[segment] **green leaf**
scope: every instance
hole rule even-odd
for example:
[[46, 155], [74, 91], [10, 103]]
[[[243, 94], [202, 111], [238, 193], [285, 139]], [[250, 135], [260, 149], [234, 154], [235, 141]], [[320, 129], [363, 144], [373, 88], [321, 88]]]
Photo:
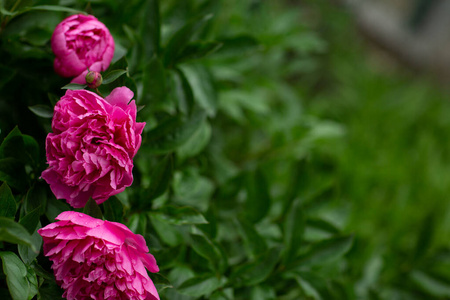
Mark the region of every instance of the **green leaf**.
[[129, 68], [128, 62], [126, 57], [123, 57], [121, 58], [113, 63], [112, 63], [108, 69], [109, 70], [111, 71], [116, 70], [128, 70]]
[[321, 241], [312, 245], [308, 252], [302, 255], [301, 259], [299, 263], [303, 266], [315, 265], [320, 264], [325, 264], [338, 258], [344, 255], [349, 251], [352, 246], [353, 242], [353, 235], [347, 236], [335, 237]]
[[270, 286], [262, 285], [260, 286], [254, 286], [251, 291], [251, 295], [250, 300], [271, 300], [276, 299], [276, 295], [275, 288]]
[[[125, 86], [129, 88], [134, 94], [134, 99], [138, 99], [138, 93], [136, 83], [133, 78], [130, 77], [128, 72], [126, 75], [120, 77], [116, 80], [112, 86], [108, 86], [108, 88]], [[110, 71], [117, 70], [127, 70], [130, 72], [131, 67], [129, 67], [129, 64], [125, 56], [124, 56], [111, 65], [109, 68]], [[106, 87], [105, 85], [101, 85], [100, 88], [102, 88]]]
[[179, 55], [176, 59], [176, 63], [180, 63], [191, 60], [199, 59], [210, 54], [215, 52], [219, 49], [220, 49], [223, 44], [219, 42], [215, 42], [209, 41], [207, 42], [194, 42], [187, 45], [186, 47]]
[[165, 49], [164, 58], [164, 66], [170, 66], [174, 64], [181, 53], [182, 53], [193, 36], [196, 33], [205, 25], [208, 20], [212, 18], [212, 15], [207, 15], [196, 18], [189, 22], [179, 30], [175, 33], [169, 41]]
[[424, 291], [433, 296], [441, 298], [446, 298], [450, 297], [450, 284], [434, 277], [421, 271], [415, 270], [410, 273], [410, 279]]
[[35, 261], [31, 263], [31, 265], [37, 275], [48, 281], [54, 281], [54, 275], [52, 271], [53, 270], [46, 270]]
[[137, 34], [134, 29], [129, 26], [126, 24], [122, 24], [122, 27], [125, 33], [127, 38], [134, 44], [136, 43], [137, 39], [138, 39]]
[[162, 275], [158, 273], [149, 273], [149, 275], [154, 284], [158, 291], [158, 293], [162, 293], [160, 292], [167, 288], [173, 288], [172, 284], [170, 282], [167, 278]]
[[[173, 117], [168, 117], [159, 122], [157, 126], [149, 131], [145, 133], [145, 137], [144, 142], [147, 143], [151, 144], [163, 139], [168, 135], [169, 135], [178, 130], [179, 127], [182, 127], [182, 124], [183, 120], [179, 116], [175, 116]], [[146, 146], [148, 145], [143, 145]]]
[[83, 209], [83, 213], [84, 213], [94, 218], [101, 219], [103, 219], [103, 215], [101, 210], [100, 208], [93, 198], [90, 198], [86, 204]]
[[183, 169], [183, 172], [176, 172], [174, 175], [173, 185], [172, 185], [174, 198], [173, 199], [177, 204], [191, 206], [203, 212], [207, 210], [213, 193], [215, 188], [214, 184], [211, 180], [204, 176], [201, 176], [198, 169], [193, 167]]
[[190, 234], [191, 240], [191, 245], [195, 252], [209, 261], [214, 270], [217, 271], [223, 267], [224, 263], [221, 251], [209, 238], [202, 234], [192, 233]]
[[182, 145], [178, 148], [177, 152], [179, 159], [184, 159], [189, 157], [193, 157], [199, 154], [208, 144], [211, 138], [212, 133], [212, 129], [208, 121], [205, 120], [201, 125], [187, 141]]
[[[191, 278], [195, 277], [194, 273], [187, 265], [183, 264], [174, 264], [172, 270], [171, 270], [169, 275], [171, 282], [175, 287], [179, 287], [182, 283]], [[164, 250], [162, 251], [164, 254], [164, 258], [173, 258], [177, 258], [178, 254], [179, 253], [169, 253], [174, 251], [173, 250], [171, 251]], [[167, 256], [170, 255], [172, 256]]]
[[25, 153], [25, 148], [22, 137], [22, 133], [20, 131], [17, 126], [16, 126], [4, 139], [0, 146], [0, 158], [5, 158], [12, 157], [16, 158], [20, 160], [26, 160]]
[[9, 218], [14, 219], [17, 210], [16, 203], [15, 199], [7, 183], [3, 183], [0, 187], [0, 216]]
[[296, 256], [300, 247], [302, 241], [305, 228], [305, 218], [303, 212], [303, 208], [300, 204], [300, 200], [295, 200], [292, 204], [291, 208], [285, 220], [284, 225], [284, 234], [283, 236], [285, 249], [284, 247], [283, 262], [285, 265], [290, 263]]
[[287, 187], [282, 197], [283, 201], [283, 211], [282, 215], [284, 219], [287, 216], [288, 212], [299, 193], [299, 190], [305, 190], [307, 181], [308, 180], [306, 168], [307, 164], [307, 159], [297, 159], [292, 162], [290, 167], [287, 171], [290, 175], [287, 182]]
[[214, 240], [217, 236], [218, 217], [215, 208], [212, 204], [204, 214], [205, 220], [208, 224], [197, 224], [196, 227], [202, 231], [205, 235]]
[[325, 220], [318, 218], [309, 217], [306, 221], [306, 226], [321, 230], [327, 232], [331, 234], [339, 234], [340, 232], [339, 228], [338, 228], [333, 224], [326, 220]]
[[129, 229], [135, 233], [140, 234], [144, 236], [146, 234], [148, 221], [147, 217], [145, 214], [135, 213], [137, 214], [132, 214], [128, 219], [128, 225]]
[[47, 201], [47, 207], [45, 213], [48, 219], [51, 220], [55, 220], [56, 218], [61, 212], [68, 211], [72, 210], [70, 206], [64, 202], [58, 200], [53, 197], [49, 197]]
[[39, 251], [34, 247], [32, 237], [28, 232], [23, 226], [16, 222], [8, 218], [0, 217], [0, 241], [3, 241], [15, 244], [21, 244], [29, 246], [34, 250], [32, 251]]
[[230, 277], [230, 281], [232, 281], [235, 287], [248, 286], [256, 285], [262, 282], [269, 277], [280, 258], [280, 248], [273, 248], [261, 255], [252, 262], [242, 265], [236, 268], [233, 271]]
[[[33, 247], [32, 249], [32, 247], [25, 245], [19, 244], [18, 247], [18, 251], [21, 258], [26, 264], [31, 264], [36, 258], [39, 254], [39, 252], [33, 251], [33, 248], [36, 249], [40, 249], [42, 245], [43, 241], [43, 239], [37, 231], [35, 231], [31, 236]], [[41, 227], [40, 222], [37, 228]]]
[[226, 289], [221, 288], [221, 289], [215, 291], [209, 298], [209, 300], [227, 300], [234, 299], [233, 293], [233, 289], [231, 288], [224, 288]]
[[0, 7], [0, 11], [1, 15], [10, 16], [12, 17], [18, 14], [19, 13], [18, 11], [12, 12], [5, 9], [1, 6]]
[[20, 191], [26, 190], [28, 186], [28, 180], [23, 163], [19, 160], [14, 158], [8, 157], [9, 158], [0, 159], [0, 181], [8, 182], [8, 185]]
[[104, 210], [104, 216], [106, 220], [111, 221], [122, 223], [123, 223], [123, 219], [124, 209], [121, 201], [119, 200], [115, 197], [110, 197], [108, 200], [102, 203]]
[[252, 36], [248, 35], [240, 35], [220, 40], [222, 47], [219, 49], [218, 54], [226, 56], [239, 56], [241, 57], [251, 51], [255, 51], [260, 44], [258, 40]]
[[121, 44], [117, 41], [115, 43], [115, 48], [114, 55], [111, 62], [115, 62], [126, 56], [125, 55], [127, 54], [128, 50]]
[[38, 225], [40, 216], [41, 208], [42, 207], [38, 207], [28, 213], [24, 216], [20, 218], [19, 223], [21, 225], [31, 234], [33, 234], [36, 230], [36, 226]]
[[176, 68], [175, 72], [171, 72], [171, 83], [172, 85], [170, 90], [172, 91], [173, 95], [176, 99], [175, 103], [176, 102], [180, 111], [189, 116], [192, 112], [194, 107], [194, 97], [192, 89], [184, 74], [180, 69]]
[[149, 215], [150, 220], [152, 224], [160, 239], [165, 243], [173, 247], [178, 245], [184, 242], [182, 237], [178, 229], [180, 227], [176, 227], [173, 225], [163, 221], [157, 218], [152, 215]]
[[145, 139], [142, 148], [151, 153], [159, 154], [172, 152], [185, 143], [198, 129], [201, 125], [205, 117], [205, 113], [198, 111], [200, 112], [194, 113], [185, 123], [178, 117], [169, 118], [150, 131], [145, 134]]
[[159, 0], [150, 0], [146, 2], [145, 10], [141, 22], [141, 32], [140, 36], [143, 38], [142, 41], [143, 52], [142, 57], [146, 58], [145, 57], [149, 58], [158, 55], [160, 46], [160, 21], [159, 4]]
[[31, 268], [27, 266], [27, 273], [28, 289], [28, 293], [27, 300], [30, 300], [34, 298], [34, 297], [38, 292], [38, 283], [35, 271]]
[[194, 101], [202, 108], [206, 111], [209, 116], [213, 117], [216, 113], [218, 104], [217, 103], [217, 97], [212, 76], [205, 66], [198, 64], [187, 64], [179, 67], [181, 72], [182, 72], [186, 78], [193, 92], [194, 97]]
[[130, 207], [130, 202], [129, 195], [125, 189], [125, 191], [114, 196], [116, 197], [125, 209], [129, 209]]
[[180, 287], [176, 290], [179, 292], [186, 295], [193, 297], [199, 297], [210, 294], [221, 286], [221, 281], [216, 277], [212, 275], [206, 275], [202, 276], [191, 278], [182, 283]]
[[50, 5], [37, 5], [39, 6], [34, 6], [29, 8], [29, 10], [36, 10], [47, 11], [62, 12], [66, 12], [72, 14], [86, 14], [86, 12], [78, 10], [64, 6]]
[[267, 246], [265, 241], [259, 234], [254, 227], [254, 225], [245, 219], [241, 218], [237, 223], [241, 232], [247, 251], [249, 254], [250, 259], [254, 259], [260, 255], [261, 253], [265, 253], [267, 250]]
[[165, 70], [163, 65], [161, 61], [155, 56], [153, 56], [145, 67], [142, 80], [143, 84], [143, 94], [142, 98], [145, 104], [151, 107], [155, 106], [159, 103], [163, 102], [167, 93], [166, 88], [166, 79]]
[[200, 212], [191, 207], [177, 207], [170, 205], [166, 205], [157, 211], [152, 213], [152, 214], [168, 223], [175, 225], [184, 225], [203, 224], [207, 224], [208, 222]]
[[50, 34], [51, 32], [47, 29], [39, 28], [33, 27], [35, 28], [31, 28], [23, 35], [22, 39], [28, 43], [34, 46], [41, 47], [45, 46], [50, 40], [51, 36]]
[[35, 169], [40, 157], [39, 158], [40, 149], [39, 145], [36, 140], [32, 137], [28, 135], [22, 134], [23, 143], [26, 151], [28, 160], [32, 165]]
[[246, 181], [246, 186], [247, 196], [246, 200], [244, 204], [244, 212], [250, 222], [256, 223], [266, 216], [270, 208], [271, 202], [268, 185], [263, 173], [259, 169], [247, 175]]
[[85, 85], [73, 83], [70, 83], [66, 85], [60, 88], [62, 89], [79, 90], [81, 90], [87, 87], [87, 85], [83, 84]]
[[111, 71], [103, 77], [102, 84], [107, 84], [111, 83], [117, 79], [124, 74], [125, 74], [129, 71], [125, 70], [114, 70], [112, 71]]
[[37, 208], [41, 208], [40, 215], [44, 214], [46, 209], [47, 203], [47, 191], [48, 187], [47, 183], [43, 182], [38, 182], [33, 185], [28, 191], [25, 198], [23, 205], [24, 209], [27, 214], [36, 209]]
[[303, 293], [306, 297], [310, 297], [312, 299], [322, 300], [323, 299], [330, 299], [325, 296], [328, 294], [327, 285], [324, 280], [313, 273], [309, 272], [299, 272], [294, 274], [290, 274], [287, 276], [292, 276], [297, 282], [301, 288]]
[[30, 289], [29, 285], [27, 268], [21, 260], [12, 252], [6, 251], [4, 252], [0, 252], [0, 258], [2, 259], [3, 271], [6, 276], [6, 281], [11, 295], [14, 300], [23, 300], [32, 299], [29, 296]]
[[156, 166], [153, 171], [151, 177], [150, 186], [146, 192], [148, 199], [155, 199], [161, 195], [169, 188], [173, 174], [173, 160], [172, 155], [166, 155]]
[[33, 137], [27, 135], [23, 135], [20, 131], [17, 126], [8, 134], [8, 135], [1, 144], [0, 149], [0, 158], [14, 158], [24, 163], [30, 163], [34, 167], [39, 158], [39, 145]]
[[47, 93], [51, 106], [49, 108], [51, 109], [52, 113], [53, 116], [53, 108], [60, 99], [57, 95], [49, 92], [50, 93]]

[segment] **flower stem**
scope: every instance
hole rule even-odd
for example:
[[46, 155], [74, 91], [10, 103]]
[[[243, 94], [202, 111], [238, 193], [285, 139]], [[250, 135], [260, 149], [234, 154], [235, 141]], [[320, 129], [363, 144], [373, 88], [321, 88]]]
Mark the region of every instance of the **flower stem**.
[[104, 97], [98, 89], [99, 88], [95, 88], [96, 93], [103, 98], [104, 98]]

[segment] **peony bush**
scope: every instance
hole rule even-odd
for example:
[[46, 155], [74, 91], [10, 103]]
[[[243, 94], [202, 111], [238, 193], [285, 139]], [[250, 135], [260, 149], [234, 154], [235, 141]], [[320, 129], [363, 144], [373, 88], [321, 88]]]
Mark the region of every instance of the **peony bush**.
[[0, 8], [0, 200], [0, 298], [17, 300], [84, 299], [214, 299], [356, 299], [372, 288], [368, 285], [348, 281], [351, 263], [347, 258], [353, 248], [354, 237], [344, 228], [345, 220], [332, 219], [340, 213], [328, 210], [326, 203], [335, 191], [327, 155], [344, 131], [338, 123], [307, 115], [298, 95], [307, 95], [303, 88], [323, 74], [315, 70], [328, 49], [317, 33], [296, 9], [284, 10], [285, 1], [231, 1], [224, 5], [219, 1], [188, 1], [129, 0], [126, 5], [113, 0], [85, 1], [5, 1]]

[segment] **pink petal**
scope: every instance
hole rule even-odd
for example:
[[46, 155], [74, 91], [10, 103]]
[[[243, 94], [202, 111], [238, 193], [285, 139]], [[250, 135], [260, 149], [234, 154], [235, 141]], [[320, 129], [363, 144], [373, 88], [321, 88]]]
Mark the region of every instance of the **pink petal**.
[[134, 93], [128, 88], [124, 86], [122, 87], [118, 87], [113, 90], [110, 94], [109, 96], [105, 97], [105, 100], [111, 104], [112, 105], [116, 105], [124, 109], [126, 108], [128, 103], [133, 99]]
[[[71, 211], [65, 211], [58, 215], [56, 219], [59, 220], [66, 220], [70, 221], [74, 224], [84, 226], [89, 228], [93, 228], [101, 226], [105, 221], [100, 220], [89, 216], [83, 213]], [[87, 233], [89, 236], [89, 231]]]

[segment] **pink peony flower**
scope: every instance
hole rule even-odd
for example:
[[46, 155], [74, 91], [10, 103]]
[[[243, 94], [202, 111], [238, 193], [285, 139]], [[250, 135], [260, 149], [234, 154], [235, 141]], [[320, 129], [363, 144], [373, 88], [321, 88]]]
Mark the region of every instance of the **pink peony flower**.
[[54, 69], [61, 77], [77, 77], [72, 80], [73, 83], [85, 84], [85, 78], [88, 68], [92, 71], [100, 72], [106, 70], [109, 66], [113, 57], [115, 45], [112, 37], [106, 26], [93, 16], [79, 14], [70, 16], [57, 25], [51, 39], [51, 47], [56, 57], [54, 61]]
[[63, 296], [70, 300], [96, 299], [101, 300], [107, 299], [124, 300], [159, 300], [159, 296], [153, 282], [149, 277], [146, 269], [151, 272], [160, 272], [155, 259], [151, 254], [143, 237], [132, 232], [123, 224], [96, 219], [82, 213], [67, 211], [62, 213], [56, 218], [58, 221], [38, 230], [44, 241], [44, 253], [53, 262], [52, 266], [57, 282], [65, 291]]
[[105, 201], [111, 196], [119, 193], [132, 184], [133, 178], [132, 172], [133, 164], [132, 160], [140, 146], [142, 140], [141, 136], [145, 123], [136, 123], [136, 106], [134, 100], [130, 102], [133, 97], [133, 92], [126, 87], [120, 87], [115, 89], [104, 99], [96, 94], [86, 90], [68, 90], [55, 106], [52, 124], [53, 133], [49, 133], [46, 140], [46, 153], [49, 166], [40, 176], [49, 184], [52, 191], [58, 199], [66, 199], [69, 204], [77, 209], [83, 207], [91, 196], [99, 204]]

